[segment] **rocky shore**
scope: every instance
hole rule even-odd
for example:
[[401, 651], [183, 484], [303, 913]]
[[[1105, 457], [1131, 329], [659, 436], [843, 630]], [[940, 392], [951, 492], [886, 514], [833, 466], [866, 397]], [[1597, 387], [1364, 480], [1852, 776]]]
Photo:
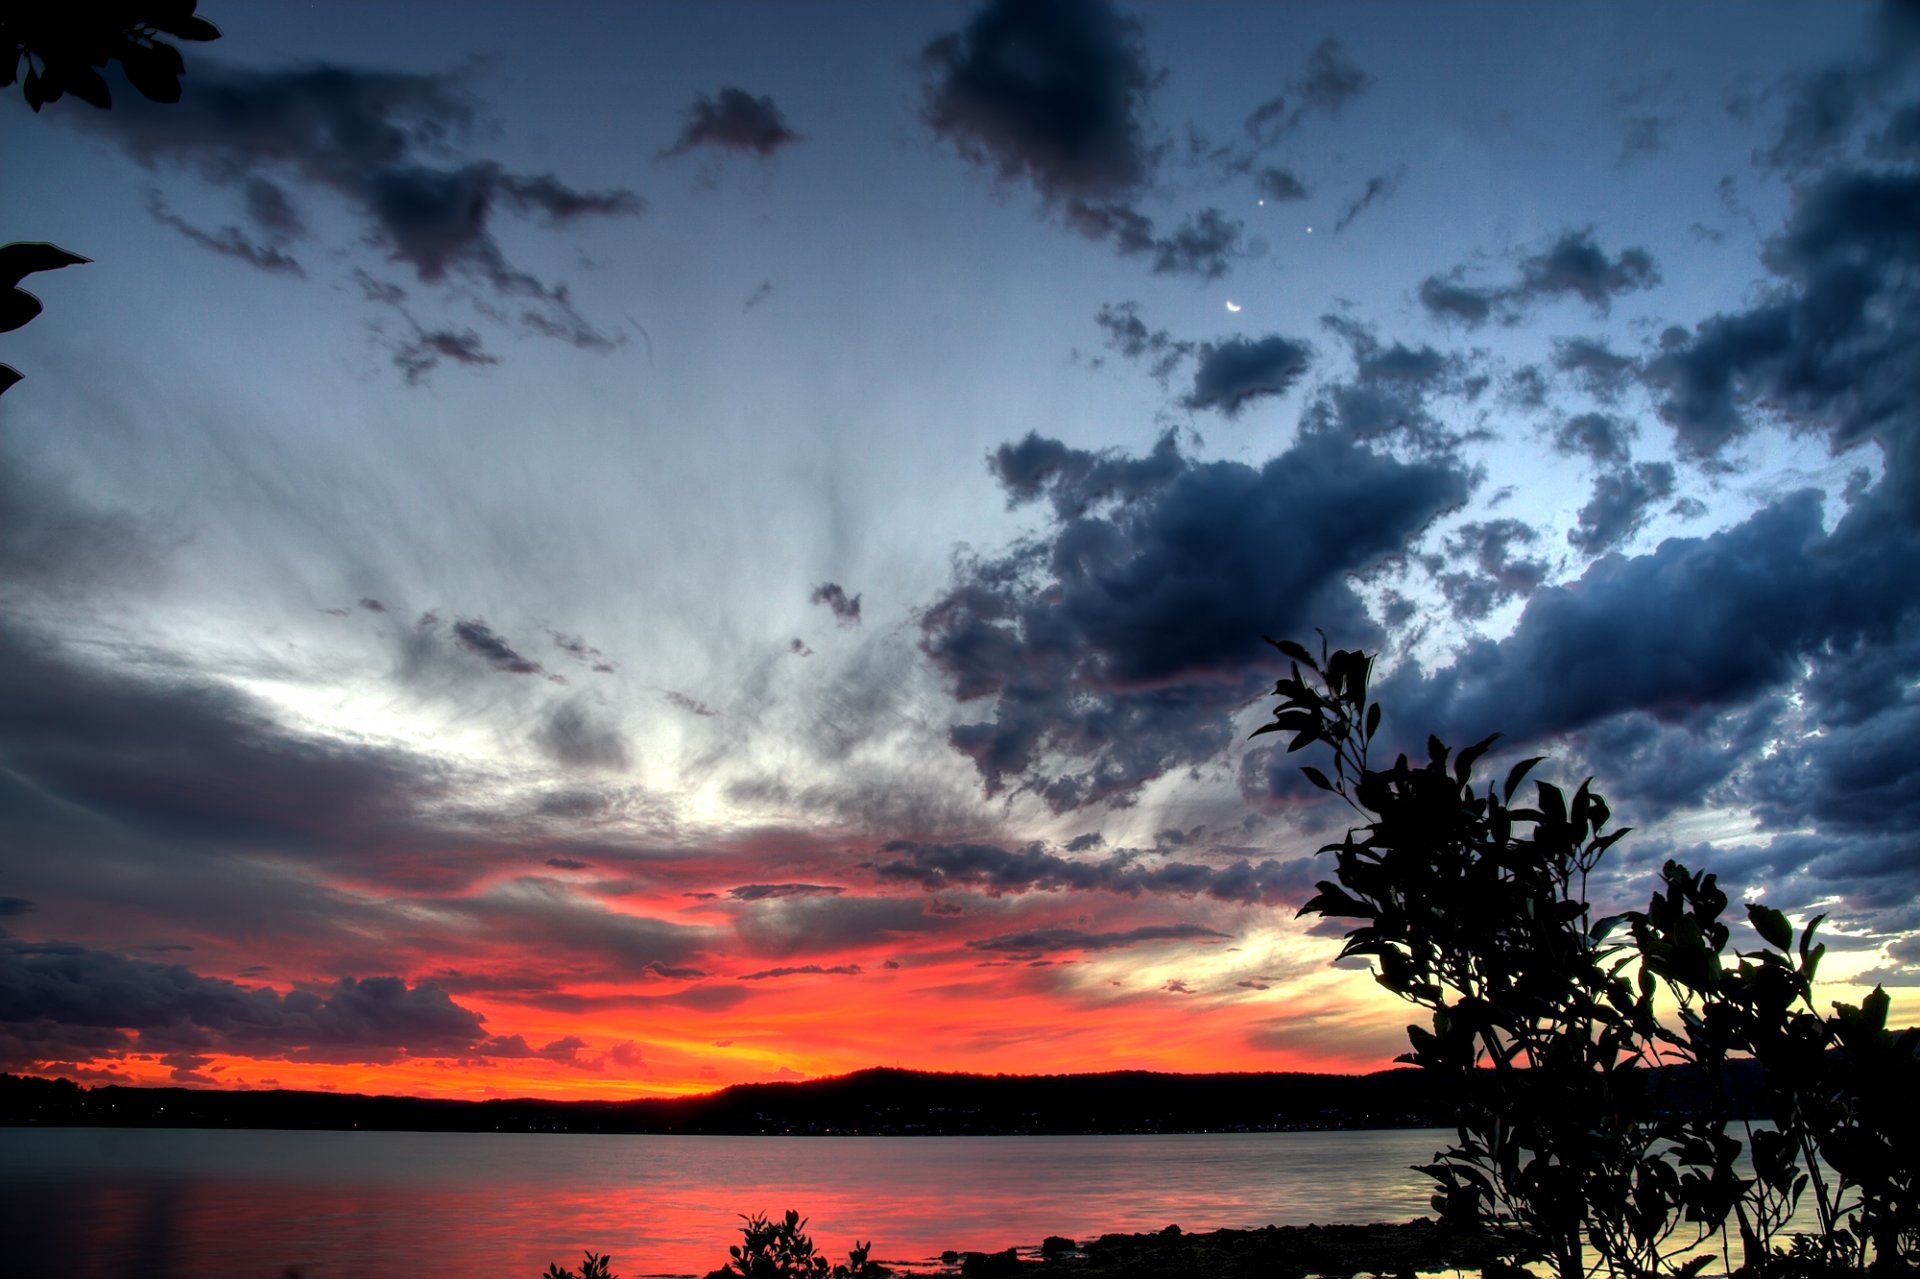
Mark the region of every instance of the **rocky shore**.
[[1008, 1249], [999, 1253], [949, 1252], [941, 1260], [963, 1279], [1307, 1279], [1344, 1279], [1365, 1274], [1403, 1279], [1424, 1272], [1497, 1270], [1495, 1246], [1485, 1234], [1459, 1232], [1423, 1218], [1404, 1223], [1284, 1227], [1185, 1233], [1176, 1224], [1150, 1234], [1108, 1234], [1086, 1242], [1051, 1236], [1040, 1249]]

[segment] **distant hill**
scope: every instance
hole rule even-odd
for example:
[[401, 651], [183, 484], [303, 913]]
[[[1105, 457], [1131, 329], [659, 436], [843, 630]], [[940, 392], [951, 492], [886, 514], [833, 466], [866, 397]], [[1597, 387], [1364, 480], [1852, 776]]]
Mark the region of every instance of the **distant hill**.
[[73, 1082], [0, 1074], [0, 1125], [713, 1134], [954, 1135], [1207, 1132], [1445, 1126], [1451, 1123], [1447, 1108], [1427, 1074], [1407, 1068], [1358, 1076], [1294, 1073], [1163, 1074], [1138, 1071], [1046, 1076], [947, 1074], [879, 1068], [813, 1081], [737, 1085], [696, 1097], [623, 1101], [453, 1100], [278, 1090], [241, 1091], [77, 1085]]

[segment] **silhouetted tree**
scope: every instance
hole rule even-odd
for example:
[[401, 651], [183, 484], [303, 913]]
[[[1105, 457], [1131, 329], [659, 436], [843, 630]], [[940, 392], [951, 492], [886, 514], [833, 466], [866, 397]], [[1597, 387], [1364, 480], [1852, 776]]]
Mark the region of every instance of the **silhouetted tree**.
[[[0, 11], [0, 89], [20, 83], [25, 100], [34, 111], [68, 93], [100, 109], [111, 108], [111, 93], [100, 70], [117, 61], [133, 87], [150, 100], [166, 103], [179, 102], [185, 65], [178, 49], [160, 36], [190, 41], [210, 41], [221, 37], [218, 27], [195, 14], [198, 0], [60, 0], [36, 5], [10, 0]], [[0, 332], [10, 331], [28, 322], [42, 310], [39, 299], [17, 286], [27, 274], [91, 261], [46, 242], [17, 242], [0, 247]], [[0, 363], [0, 395], [23, 378], [12, 366]]]
[[[1877, 1270], [1907, 1273], [1920, 1257], [1920, 1118], [1920, 1031], [1888, 1032], [1884, 991], [1823, 1018], [1812, 1007], [1816, 918], [1796, 940], [1784, 914], [1753, 903], [1747, 915], [1767, 948], [1723, 961], [1731, 931], [1719, 919], [1728, 902], [1713, 878], [1669, 861], [1648, 910], [1595, 920], [1586, 899], [1588, 880], [1625, 829], [1604, 832], [1612, 814], [1588, 781], [1572, 794], [1539, 782], [1530, 807], [1512, 802], [1539, 757], [1519, 761], [1500, 785], [1476, 791], [1471, 772], [1494, 736], [1457, 752], [1429, 736], [1427, 764], [1374, 769], [1369, 758], [1382, 710], [1367, 698], [1372, 662], [1366, 654], [1268, 640], [1293, 662], [1272, 721], [1255, 731], [1291, 733], [1290, 751], [1322, 742], [1333, 754], [1333, 775], [1310, 765], [1303, 773], [1366, 819], [1334, 845], [1335, 881], [1324, 881], [1299, 913], [1354, 920], [1340, 955], [1368, 957], [1382, 986], [1430, 1011], [1430, 1028], [1408, 1027], [1412, 1051], [1398, 1059], [1441, 1074], [1454, 1087], [1458, 1143], [1421, 1168], [1436, 1182], [1435, 1209], [1457, 1222], [1509, 1224], [1515, 1260], [1547, 1262], [1562, 1279], [1586, 1276], [1589, 1247], [1613, 1275], [1694, 1275], [1713, 1259], [1696, 1251], [1737, 1219], [1751, 1272], [1797, 1276]], [[1740, 1176], [1730, 1061], [1744, 1055], [1759, 1064], [1774, 1131], [1745, 1127], [1756, 1176]], [[1821, 1228], [1784, 1251], [1774, 1244], [1810, 1187]], [[1655, 1002], [1663, 990], [1678, 1010], [1671, 1026]]]
[[110, 90], [100, 70], [117, 61], [131, 84], [150, 101], [169, 103], [180, 101], [184, 60], [176, 47], [160, 37], [202, 42], [220, 38], [219, 27], [195, 14], [198, 0], [56, 0], [52, 3], [30, 4], [13, 0], [0, 11], [0, 55], [6, 62], [0, 73], [0, 87], [10, 87], [18, 80], [27, 103], [35, 111], [68, 93], [102, 110], [111, 107]]

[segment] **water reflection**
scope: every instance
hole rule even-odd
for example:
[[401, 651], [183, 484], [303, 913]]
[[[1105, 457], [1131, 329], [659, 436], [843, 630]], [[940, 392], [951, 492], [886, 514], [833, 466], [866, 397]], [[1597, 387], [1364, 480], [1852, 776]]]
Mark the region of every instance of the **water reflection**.
[[874, 1239], [876, 1259], [922, 1264], [946, 1248], [990, 1250], [1037, 1243], [1046, 1235], [1138, 1230], [1405, 1219], [1427, 1210], [1424, 1180], [1406, 1166], [1429, 1158], [1445, 1134], [1391, 1132], [1048, 1138], [685, 1138], [494, 1134], [313, 1133], [13, 1129], [0, 1138], [0, 1234], [12, 1242], [14, 1273], [63, 1279], [276, 1279], [293, 1266], [307, 1279], [413, 1272], [533, 1279], [553, 1260], [576, 1264], [583, 1249], [612, 1253], [621, 1275], [702, 1274], [722, 1263], [742, 1213], [798, 1208], [811, 1218], [810, 1234], [836, 1258], [859, 1239]]

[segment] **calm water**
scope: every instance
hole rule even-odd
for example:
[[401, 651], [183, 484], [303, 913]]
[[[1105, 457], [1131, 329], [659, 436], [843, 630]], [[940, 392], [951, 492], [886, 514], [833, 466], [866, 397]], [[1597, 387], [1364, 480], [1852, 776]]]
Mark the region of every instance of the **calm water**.
[[612, 1253], [618, 1275], [702, 1274], [724, 1262], [741, 1213], [801, 1210], [816, 1241], [838, 1258], [858, 1238], [873, 1240], [876, 1259], [922, 1263], [942, 1251], [1037, 1246], [1048, 1233], [1079, 1237], [1114, 1231], [1402, 1220], [1427, 1212], [1425, 1181], [1407, 1165], [1426, 1161], [1450, 1134], [1426, 1131], [1082, 1137], [823, 1138], [615, 1136], [0, 1128], [0, 1245], [6, 1275], [42, 1279], [278, 1279], [294, 1266], [305, 1279], [426, 1274], [454, 1279], [537, 1279], [550, 1260], [576, 1265], [583, 1249]]

